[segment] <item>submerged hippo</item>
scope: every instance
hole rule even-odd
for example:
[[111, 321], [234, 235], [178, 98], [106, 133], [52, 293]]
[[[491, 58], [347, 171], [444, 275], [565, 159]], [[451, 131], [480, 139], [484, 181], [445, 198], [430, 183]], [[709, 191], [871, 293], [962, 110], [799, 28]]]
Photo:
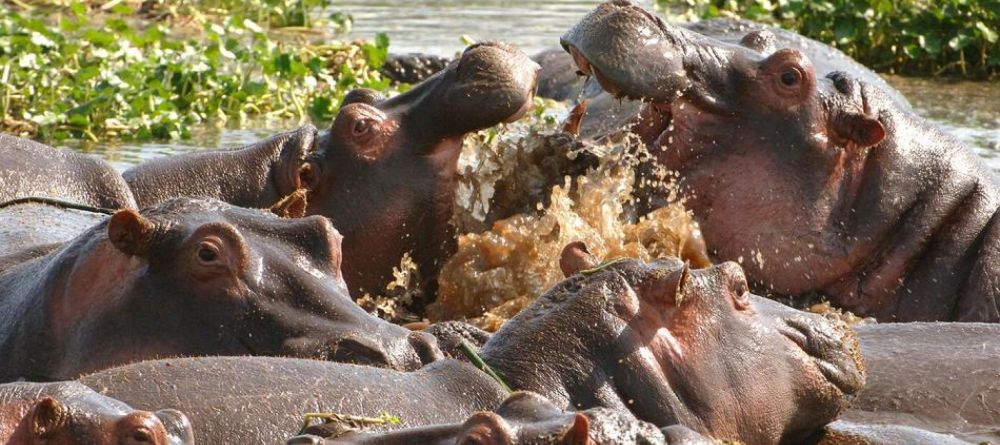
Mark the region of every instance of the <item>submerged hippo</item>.
[[741, 261], [755, 287], [787, 296], [824, 295], [840, 307], [884, 320], [905, 321], [933, 320], [1000, 321], [1000, 286], [995, 265], [1000, 261], [1000, 196], [997, 179], [970, 149], [902, 107], [874, 85], [838, 71], [819, 78], [810, 60], [799, 50], [726, 44], [670, 25], [628, 1], [618, 0], [601, 4], [563, 37], [563, 43], [583, 72], [593, 75], [603, 88], [614, 95], [648, 100], [634, 129], [652, 147], [662, 165], [680, 173], [680, 185], [715, 257]]
[[[0, 340], [0, 379], [8, 381], [22, 377], [38, 380], [66, 379], [107, 367], [145, 359], [183, 355], [280, 355], [319, 358], [411, 369], [421, 365], [418, 350], [429, 361], [438, 355], [432, 336], [414, 333], [371, 316], [351, 301], [340, 273], [340, 236], [326, 218], [283, 219], [266, 212], [235, 207], [215, 200], [180, 198], [141, 211], [121, 210], [82, 231], [74, 238], [14, 263], [0, 260]], [[0, 221], [11, 222], [4, 214], [19, 211], [18, 207], [0, 209]], [[43, 224], [35, 219], [19, 224]]]
[[29, 140], [0, 133], [0, 204], [20, 198], [35, 197], [57, 199], [80, 205], [111, 209], [135, 208], [136, 204], [130, 189], [121, 176], [110, 164], [99, 158], [49, 146]]
[[[844, 396], [857, 392], [865, 381], [856, 342], [848, 327], [749, 294], [740, 268], [731, 262], [705, 270], [689, 270], [677, 260], [662, 260], [647, 264], [636, 260], [624, 260], [594, 268], [581, 255], [579, 245], [569, 245], [564, 254], [570, 278], [556, 286], [505, 325], [483, 347], [481, 357], [514, 389], [538, 392], [563, 409], [609, 408], [623, 411], [659, 426], [679, 424], [718, 438], [738, 439], [747, 444], [778, 444], [806, 436], [832, 420], [847, 405]], [[477, 411], [493, 410], [508, 396], [505, 390], [488, 375], [459, 360], [440, 360], [408, 373], [368, 367], [313, 361], [259, 357], [225, 358], [213, 357], [144, 362], [85, 376], [80, 381], [97, 390], [140, 407], [164, 404], [186, 411], [196, 423], [199, 442], [275, 443], [297, 432], [304, 412], [328, 412], [374, 418], [386, 412], [401, 419], [400, 428], [462, 422]]]
[[386, 100], [372, 90], [356, 90], [346, 95], [341, 109], [328, 132], [319, 137], [311, 125], [235, 151], [207, 152], [159, 159], [142, 164], [124, 174], [142, 206], [173, 196], [211, 196], [236, 204], [253, 207], [269, 207], [279, 197], [305, 185], [310, 191], [307, 214], [328, 216], [344, 236], [344, 276], [354, 296], [383, 291], [404, 253], [410, 253], [416, 262], [421, 276], [429, 280], [427, 290], [433, 294], [438, 265], [455, 247], [449, 222], [452, 214], [455, 174], [464, 136], [470, 132], [519, 118], [531, 108], [538, 66], [513, 47], [496, 42], [472, 45], [440, 72], [396, 97]]
[[[326, 434], [298, 436], [289, 440], [286, 445], [402, 445], [418, 443], [424, 445], [594, 445], [600, 444], [671, 445], [713, 445], [717, 443], [682, 426], [671, 426], [661, 431], [651, 424], [637, 420], [626, 412], [605, 408], [594, 408], [577, 412], [565, 412], [541, 396], [531, 392], [515, 392], [492, 411], [477, 412], [461, 423], [417, 427], [382, 433], [352, 432], [323, 440]], [[328, 429], [329, 425], [321, 425], [318, 430]]]
[[84, 385], [74, 382], [58, 382], [49, 384], [27, 383], [11, 383], [0, 385], [0, 443], [14, 445], [194, 445], [194, 436], [190, 422], [184, 414], [175, 410], [161, 410], [154, 413], [134, 410], [122, 402], [100, 395]]

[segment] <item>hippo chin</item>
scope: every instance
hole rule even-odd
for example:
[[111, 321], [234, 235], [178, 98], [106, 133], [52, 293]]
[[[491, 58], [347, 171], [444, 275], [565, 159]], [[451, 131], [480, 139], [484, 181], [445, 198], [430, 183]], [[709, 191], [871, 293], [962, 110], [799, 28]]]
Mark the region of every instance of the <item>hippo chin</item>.
[[[733, 262], [703, 270], [689, 270], [676, 259], [647, 263], [629, 259], [594, 267], [578, 242], [564, 250], [564, 271], [572, 276], [542, 296], [490, 338], [481, 350], [481, 356], [512, 388], [537, 392], [562, 409], [608, 408], [659, 426], [682, 425], [712, 437], [739, 440], [750, 445], [787, 443], [811, 434], [835, 418], [846, 405], [845, 396], [857, 392], [865, 382], [856, 340], [847, 326], [750, 295], [740, 269]], [[389, 413], [402, 419], [399, 428], [460, 423], [478, 411], [494, 410], [507, 396], [506, 391], [487, 374], [457, 360], [439, 360], [412, 373], [316, 361], [253, 357], [231, 358], [214, 357], [145, 362], [84, 376], [82, 383], [137, 406], [167, 402], [189, 414], [198, 426], [199, 442], [273, 443], [297, 432], [304, 412], [327, 412], [366, 417]]]
[[838, 71], [819, 78], [809, 59], [797, 50], [727, 44], [668, 24], [629, 1], [618, 0], [600, 5], [564, 36], [562, 42], [583, 72], [593, 75], [604, 89], [614, 95], [647, 100], [634, 129], [653, 149], [662, 165], [680, 173], [680, 183], [707, 242], [718, 259], [740, 260], [755, 287], [786, 296], [823, 295], [840, 307], [885, 320], [906, 321], [939, 320], [1000, 322], [1000, 288], [996, 284], [996, 265], [1000, 258], [1000, 196], [997, 179], [971, 150], [913, 114], [874, 85]]
[[[180, 198], [141, 211], [126, 209], [104, 218], [66, 242], [47, 247], [44, 254], [25, 256], [21, 262], [0, 260], [0, 326], [0, 375], [5, 381], [24, 377], [40, 380], [70, 379], [83, 373], [138, 360], [183, 355], [279, 355], [318, 358], [411, 369], [439, 356], [432, 336], [414, 333], [371, 316], [351, 301], [339, 271], [341, 238], [325, 217], [285, 219], [263, 211], [239, 208], [215, 200]], [[17, 207], [0, 210], [0, 214], [21, 211]], [[21, 224], [41, 224], [32, 220]]]
[[597, 408], [574, 412], [566, 412], [538, 394], [530, 392], [515, 392], [492, 411], [477, 412], [463, 422], [404, 429], [385, 433], [351, 432], [324, 440], [331, 425], [325, 424], [312, 429], [315, 434], [297, 436], [288, 441], [286, 445], [400, 445], [417, 443], [427, 445], [594, 445], [600, 444], [670, 445], [711, 445], [717, 443], [682, 426], [672, 426], [662, 432], [650, 423], [636, 420], [625, 411]]
[[31, 197], [57, 199], [80, 205], [111, 209], [136, 208], [136, 203], [128, 186], [119, 173], [112, 166], [102, 159], [67, 150], [62, 150], [29, 140], [0, 133], [0, 204], [18, 199]]
[[453, 211], [456, 169], [464, 135], [470, 132], [518, 119], [532, 108], [538, 65], [512, 47], [497, 42], [472, 45], [446, 68], [400, 95], [386, 100], [371, 90], [355, 90], [347, 96], [328, 133], [321, 137], [315, 153], [309, 156], [303, 183], [311, 190], [308, 213], [329, 216], [344, 235], [345, 278], [352, 292], [380, 292], [392, 278], [392, 271], [406, 252], [411, 254], [425, 280], [427, 295], [434, 296], [438, 266], [456, 247], [451, 221]]
[[27, 383], [12, 383], [0, 385], [0, 443], [14, 445], [194, 445], [194, 438], [191, 423], [183, 413], [172, 409], [162, 410], [153, 413], [135, 410], [121, 402], [98, 394], [84, 385], [74, 382], [59, 382], [50, 384]]

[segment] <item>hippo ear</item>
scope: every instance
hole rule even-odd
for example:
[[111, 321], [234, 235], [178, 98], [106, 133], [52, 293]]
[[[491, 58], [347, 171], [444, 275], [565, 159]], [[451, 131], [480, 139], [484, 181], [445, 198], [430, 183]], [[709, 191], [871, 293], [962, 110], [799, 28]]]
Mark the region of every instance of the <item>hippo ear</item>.
[[112, 244], [120, 251], [131, 256], [144, 256], [151, 242], [156, 229], [154, 224], [135, 210], [129, 209], [124, 209], [116, 212], [111, 218], [108, 224], [108, 237]]
[[835, 121], [834, 130], [839, 137], [847, 140], [859, 147], [865, 148], [874, 146], [880, 143], [886, 136], [886, 131], [883, 125], [876, 119], [860, 114], [851, 113]]
[[307, 207], [307, 196], [308, 192], [306, 189], [300, 188], [279, 201], [269, 209], [274, 214], [282, 218], [301, 218], [305, 216]]
[[586, 113], [587, 107], [589, 103], [589, 99], [584, 99], [577, 104], [570, 112], [568, 116], [562, 125], [562, 131], [571, 134], [575, 136], [579, 135], [582, 123]]
[[582, 270], [594, 268], [598, 263], [596, 259], [588, 250], [586, 244], [581, 241], [575, 241], [565, 246], [561, 254], [559, 262], [560, 268], [566, 278], [571, 276]]
[[561, 443], [564, 445], [587, 445], [591, 443], [589, 435], [589, 420], [583, 413], [576, 413], [573, 424], [564, 436]]
[[59, 401], [51, 397], [45, 397], [41, 401], [37, 402], [33, 409], [31, 425], [33, 434], [42, 439], [47, 439], [51, 438], [67, 425], [68, 419], [68, 413], [66, 407]]

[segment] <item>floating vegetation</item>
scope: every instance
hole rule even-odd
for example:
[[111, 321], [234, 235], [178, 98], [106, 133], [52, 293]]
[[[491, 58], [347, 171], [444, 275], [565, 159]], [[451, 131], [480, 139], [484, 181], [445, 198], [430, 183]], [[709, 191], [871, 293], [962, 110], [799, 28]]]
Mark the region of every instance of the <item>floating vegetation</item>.
[[388, 55], [388, 38], [382, 34], [373, 42], [315, 44], [302, 36], [280, 39], [271, 37], [268, 29], [245, 15], [232, 14], [205, 22], [193, 36], [174, 30], [169, 21], [141, 20], [127, 4], [119, 3], [105, 14], [92, 17], [89, 4], [74, 2], [47, 15], [41, 10], [18, 12], [12, 8], [0, 8], [0, 130], [41, 140], [126, 138], [131, 139], [174, 139], [190, 137], [190, 126], [209, 123], [220, 126], [252, 116], [266, 119], [329, 122], [338, 110], [341, 97], [353, 88], [363, 87], [386, 91], [390, 84], [377, 71]]

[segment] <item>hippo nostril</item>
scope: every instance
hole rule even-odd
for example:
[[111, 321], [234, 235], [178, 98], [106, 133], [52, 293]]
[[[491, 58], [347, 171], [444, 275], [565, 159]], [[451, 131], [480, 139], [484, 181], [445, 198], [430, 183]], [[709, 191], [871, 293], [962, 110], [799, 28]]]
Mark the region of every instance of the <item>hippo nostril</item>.
[[286, 445], [322, 445], [324, 441], [321, 437], [315, 435], [307, 434], [293, 437], [286, 441]]
[[353, 363], [377, 366], [393, 366], [394, 364], [388, 355], [377, 344], [368, 344], [367, 340], [349, 337], [341, 339], [335, 344], [333, 353], [330, 358], [334, 361]]

